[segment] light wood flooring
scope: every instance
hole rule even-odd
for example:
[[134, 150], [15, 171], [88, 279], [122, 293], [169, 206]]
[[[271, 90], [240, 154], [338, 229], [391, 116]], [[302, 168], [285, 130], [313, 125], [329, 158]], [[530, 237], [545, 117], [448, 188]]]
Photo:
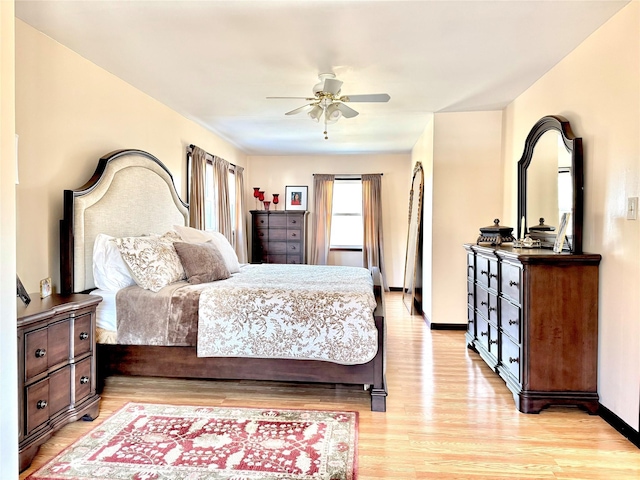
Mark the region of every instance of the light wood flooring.
[[592, 416], [577, 408], [553, 407], [533, 415], [519, 413], [506, 386], [474, 352], [466, 349], [463, 331], [429, 331], [420, 317], [409, 315], [402, 304], [400, 293], [386, 294], [386, 310], [388, 325], [388, 352], [387, 375], [389, 394], [386, 414], [369, 411], [369, 396], [361, 387], [250, 382], [232, 382], [114, 377], [108, 379], [102, 398], [100, 416], [93, 422], [75, 422], [66, 426], [42, 446], [31, 467], [20, 475], [22, 479], [129, 401], [199, 405], [232, 405], [252, 407], [330, 409], [359, 411], [359, 447], [358, 463], [359, 479], [598, 479], [615, 480], [640, 479], [640, 450], [598, 416]]

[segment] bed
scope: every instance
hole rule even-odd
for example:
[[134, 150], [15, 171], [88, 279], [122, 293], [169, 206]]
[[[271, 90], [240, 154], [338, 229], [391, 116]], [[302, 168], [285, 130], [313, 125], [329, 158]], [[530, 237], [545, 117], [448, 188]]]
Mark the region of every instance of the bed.
[[[86, 184], [76, 190], [64, 190], [64, 209], [61, 223], [61, 289], [63, 293], [80, 292], [98, 293], [105, 299], [100, 306], [104, 313], [117, 312], [118, 327], [114, 336], [100, 339], [97, 348], [98, 387], [111, 375], [128, 375], [237, 380], [253, 380], [364, 385], [370, 393], [372, 411], [386, 411], [386, 405], [384, 300], [377, 272], [367, 272], [360, 287], [351, 287], [349, 278], [364, 277], [360, 271], [342, 271], [346, 281], [340, 284], [334, 270], [328, 273], [334, 280], [322, 285], [325, 266], [242, 265], [227, 278], [212, 282], [192, 285], [183, 278], [154, 292], [134, 284], [114, 293], [97, 291], [94, 276], [94, 249], [96, 238], [102, 235], [116, 239], [165, 236], [181, 227], [182, 240], [188, 228], [188, 206], [178, 196], [171, 173], [155, 156], [140, 150], [119, 150], [106, 155], [99, 160], [95, 173]], [[260, 312], [254, 313], [261, 323], [251, 328], [253, 337], [238, 339], [234, 334], [243, 328], [226, 325], [223, 314], [237, 298], [247, 298], [244, 309], [228, 315], [237, 316], [271, 301], [254, 301], [259, 286], [252, 286], [248, 279], [256, 279], [264, 285], [276, 284], [272, 276], [289, 279], [278, 286], [279, 304], [268, 308], [269, 312], [277, 312], [269, 326], [263, 325]], [[166, 290], [174, 305], [176, 296], [197, 298], [195, 306], [175, 308], [170, 315], [157, 314], [155, 319], [142, 308], [124, 315], [125, 297], [131, 307]], [[343, 353], [329, 352], [337, 349], [321, 346], [312, 348], [314, 340], [294, 344], [302, 327], [295, 319], [303, 317], [311, 320], [320, 337], [334, 345], [344, 338]], [[173, 340], [161, 339], [148, 342], [135, 328], [153, 330], [154, 322], [182, 322], [175, 328], [170, 325], [164, 329]], [[365, 318], [366, 328], [350, 323], [330, 323], [324, 312], [331, 311], [335, 318], [346, 317], [336, 306]], [[284, 337], [296, 350], [295, 355], [277, 357], [269, 354], [266, 346], [277, 344]], [[307, 286], [317, 283], [330, 302], [324, 308]], [[225, 341], [210, 349], [203, 337]], [[119, 326], [127, 316], [131, 317], [131, 328]], [[369, 308], [359, 312], [354, 305], [367, 303]], [[302, 297], [316, 298], [315, 302], [305, 303]]]

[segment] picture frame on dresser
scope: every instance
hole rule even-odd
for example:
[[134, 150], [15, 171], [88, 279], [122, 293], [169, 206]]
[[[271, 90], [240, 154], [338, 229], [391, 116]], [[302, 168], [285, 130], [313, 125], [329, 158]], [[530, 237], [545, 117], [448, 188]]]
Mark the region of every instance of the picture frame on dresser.
[[308, 204], [308, 186], [285, 186], [285, 210], [294, 211], [306, 211]]
[[17, 292], [17, 297], [19, 297], [25, 305], [28, 305], [31, 301], [31, 299], [20, 279], [16, 274]]

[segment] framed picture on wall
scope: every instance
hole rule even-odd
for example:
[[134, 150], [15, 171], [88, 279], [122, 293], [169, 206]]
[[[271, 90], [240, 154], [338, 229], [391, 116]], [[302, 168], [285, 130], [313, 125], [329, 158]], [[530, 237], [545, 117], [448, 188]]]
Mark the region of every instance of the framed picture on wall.
[[285, 186], [285, 210], [294, 210], [305, 211], [307, 210], [308, 198], [307, 199], [308, 191], [308, 186]]

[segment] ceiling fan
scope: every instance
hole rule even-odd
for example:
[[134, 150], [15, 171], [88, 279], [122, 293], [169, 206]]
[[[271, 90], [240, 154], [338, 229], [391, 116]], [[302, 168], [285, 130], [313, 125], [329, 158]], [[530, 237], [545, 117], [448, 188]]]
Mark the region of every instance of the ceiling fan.
[[390, 97], [387, 93], [377, 94], [341, 95], [341, 89], [343, 82], [337, 79], [334, 73], [323, 73], [318, 76], [320, 82], [313, 87], [313, 97], [266, 97], [269, 99], [301, 99], [312, 102], [285, 113], [285, 115], [294, 115], [299, 113], [306, 112], [312, 120], [319, 122], [324, 115], [325, 130], [324, 134], [328, 140], [327, 125], [337, 122], [341, 117], [350, 118], [357, 116], [358, 112], [344, 103], [350, 102], [385, 102], [389, 101]]

